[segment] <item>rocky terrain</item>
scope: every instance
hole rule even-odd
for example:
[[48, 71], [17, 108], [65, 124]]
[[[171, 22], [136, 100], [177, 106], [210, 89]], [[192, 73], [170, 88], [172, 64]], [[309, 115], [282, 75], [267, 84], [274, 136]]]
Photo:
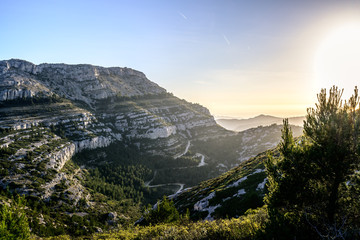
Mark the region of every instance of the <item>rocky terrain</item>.
[[[240, 164], [236, 167], [218, 177], [205, 181], [194, 187], [187, 189], [180, 193], [173, 195], [172, 198], [178, 210], [184, 213], [188, 209], [190, 210], [191, 218], [196, 219], [211, 220], [225, 218], [238, 217], [242, 215], [250, 208], [254, 209], [263, 206], [263, 198], [266, 191], [266, 182], [267, 182], [264, 164], [263, 163], [267, 158], [268, 152], [264, 152]], [[278, 154], [276, 149], [270, 150], [274, 155]]]
[[[280, 140], [281, 126], [275, 125], [254, 128], [238, 133], [227, 130], [218, 125], [205, 107], [179, 99], [146, 78], [143, 73], [129, 68], [106, 68], [88, 65], [44, 64], [37, 65], [21, 60], [12, 59], [0, 62], [0, 185], [5, 192], [25, 194], [33, 205], [28, 208], [34, 224], [40, 219], [47, 227], [36, 225], [31, 226], [41, 232], [44, 229], [66, 229], [63, 231], [83, 233], [98, 231], [99, 226], [107, 228], [114, 226], [119, 222], [124, 222], [139, 217], [140, 203], [155, 203], [162, 195], [187, 196], [198, 189], [200, 194], [188, 199], [188, 203], [184, 204], [182, 200], [176, 200], [180, 209], [188, 206], [196, 218], [213, 219], [226, 211], [212, 199], [219, 198], [216, 192], [204, 192], [196, 187], [191, 190], [182, 191], [220, 174], [270, 148], [274, 147]], [[234, 181], [224, 188], [234, 197], [239, 197], [250, 191], [240, 183]], [[252, 169], [253, 176], [264, 175], [261, 164]], [[86, 228], [79, 227], [84, 218], [90, 225]], [[121, 218], [107, 220], [108, 213], [112, 216], [118, 214]], [[301, 134], [301, 127], [293, 127], [295, 135]], [[34, 210], [39, 203], [44, 204], [41, 210]], [[234, 200], [224, 200], [225, 204]], [[246, 177], [242, 173], [237, 177]], [[265, 181], [259, 177], [259, 183]]]
[[89, 65], [44, 64], [36, 65], [22, 60], [12, 59], [5, 61], [0, 61], [1, 84], [0, 99], [4, 101], [37, 96], [56, 94], [72, 100], [77, 100], [82, 101], [91, 106], [97, 100], [111, 97], [116, 95], [125, 96], [141, 96], [147, 94], [157, 94], [167, 92], [162, 88], [148, 80], [144, 74], [138, 71], [128, 68], [118, 68], [120, 67], [106, 68]]
[[[207, 109], [197, 104], [192, 104], [174, 97], [156, 84], [148, 80], [143, 73], [127, 68], [106, 68], [88, 65], [44, 64], [37, 65], [21, 60], [12, 59], [0, 62], [0, 126], [1, 130], [0, 141], [2, 163], [0, 184], [5, 187], [46, 199], [56, 192], [56, 186], [63, 181], [69, 192], [65, 196], [72, 202], [76, 193], [72, 194], [74, 175], [80, 178], [83, 170], [79, 169], [76, 173], [66, 174], [63, 167], [76, 153], [86, 150], [108, 147], [111, 143], [129, 141], [143, 151], [151, 154], [175, 156], [183, 152], [189, 140], [220, 136], [232, 135], [217, 125]], [[78, 186], [76, 192], [87, 192]], [[75, 203], [83, 196], [78, 194]]]

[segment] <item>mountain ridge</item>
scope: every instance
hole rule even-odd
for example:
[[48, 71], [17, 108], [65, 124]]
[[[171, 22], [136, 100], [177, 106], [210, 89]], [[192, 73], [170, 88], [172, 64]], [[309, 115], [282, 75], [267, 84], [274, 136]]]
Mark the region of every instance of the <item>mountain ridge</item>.
[[0, 93], [0, 99], [5, 100], [12, 100], [20, 97], [30, 97], [42, 94], [48, 95], [50, 90], [61, 96], [65, 96], [70, 99], [82, 101], [91, 106], [95, 100], [102, 99], [118, 95], [130, 97], [133, 96], [139, 96], [147, 94], [157, 94], [164, 93], [167, 91], [146, 78], [145, 74], [139, 71], [128, 68], [113, 67], [107, 68], [85, 64], [70, 65], [64, 64], [50, 64], [46, 63], [37, 65], [23, 60], [15, 59], [0, 61], [0, 72], [8, 79], [2, 82], [2, 90]]
[[[215, 118], [216, 122], [223, 127], [228, 130], [239, 132], [247, 129], [256, 127], [261, 126], [267, 126], [273, 124], [277, 124], [281, 125], [284, 118], [273, 116], [272, 115], [260, 114], [260, 115], [250, 118], [245, 119], [229, 118]], [[299, 117], [290, 117], [288, 118], [289, 122], [291, 125], [302, 126], [305, 119], [305, 117], [301, 116], [297, 116]]]

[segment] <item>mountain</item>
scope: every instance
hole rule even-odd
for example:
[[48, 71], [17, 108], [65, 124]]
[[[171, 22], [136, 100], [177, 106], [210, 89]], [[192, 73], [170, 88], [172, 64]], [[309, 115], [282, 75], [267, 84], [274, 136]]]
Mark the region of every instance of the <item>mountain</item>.
[[[1, 121], [2, 128], [9, 129], [28, 129], [34, 126], [60, 126], [66, 129], [65, 136], [73, 140], [76, 153], [84, 148], [94, 148], [98, 146], [107, 146], [112, 142], [124, 139], [157, 139], [156, 144], [164, 147], [164, 151], [175, 154], [179, 153], [186, 146], [188, 138], [200, 137], [203, 129], [212, 133], [229, 134], [217, 125], [207, 109], [197, 104], [192, 104], [174, 97], [156, 84], [148, 80], [143, 73], [127, 68], [105, 68], [87, 65], [43, 64], [37, 65], [21, 60], [0, 61], [0, 98], [3, 106], [1, 110], [2, 114]], [[30, 103], [26, 107], [16, 105], [18, 101]], [[145, 147], [151, 151], [151, 140]], [[47, 104], [45, 109], [41, 103], [45, 101]], [[69, 131], [72, 127], [74, 131]]]
[[[222, 118], [216, 119], [216, 122], [220, 125], [228, 130], [239, 132], [250, 128], [254, 128], [260, 126], [267, 126], [273, 124], [282, 124], [283, 118], [276, 117], [267, 115], [260, 115], [253, 118], [245, 119], [228, 119]], [[305, 119], [305, 117], [290, 117], [292, 118], [288, 118], [290, 124], [298, 126], [302, 126]]]
[[[26, 196], [26, 213], [29, 219], [34, 233], [40, 236], [46, 236], [66, 233], [80, 235], [115, 227], [119, 224], [130, 224], [140, 217], [142, 205], [155, 202], [164, 195], [179, 193], [185, 188], [195, 186], [201, 182], [217, 176], [248, 159], [276, 145], [280, 140], [281, 126], [275, 125], [254, 128], [238, 133], [231, 132], [218, 125], [205, 107], [179, 99], [146, 78], [144, 74], [133, 69], [116, 67], [108, 68], [90, 65], [44, 64], [36, 65], [23, 60], [12, 59], [0, 61], [0, 179], [0, 202], [5, 203], [14, 202], [14, 195], [21, 194]], [[301, 135], [302, 128], [293, 126], [294, 135]]]

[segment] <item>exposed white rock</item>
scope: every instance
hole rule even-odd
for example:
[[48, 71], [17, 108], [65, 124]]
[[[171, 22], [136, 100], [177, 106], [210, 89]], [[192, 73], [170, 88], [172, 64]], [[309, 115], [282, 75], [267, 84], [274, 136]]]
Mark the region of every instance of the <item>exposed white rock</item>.
[[20, 98], [29, 98], [34, 96], [35, 94], [35, 93], [28, 89], [5, 89], [7, 90], [2, 90], [0, 93], [0, 100], [4, 100], [2, 101], [8, 100], [12, 100]]
[[247, 192], [243, 189], [240, 189], [240, 191], [239, 189], [237, 193], [232, 196], [234, 197], [240, 197], [240, 196], [245, 194]]
[[204, 220], [206, 220], [210, 221], [214, 220], [212, 216], [211, 216], [215, 209], [221, 206], [222, 205], [218, 204], [214, 206], [210, 206], [209, 204], [209, 200], [216, 196], [216, 192], [211, 192], [208, 196], [200, 200], [194, 204], [194, 210], [197, 211], [207, 211], [208, 213], [208, 214]]
[[146, 132], [147, 133], [141, 136], [144, 138], [148, 138], [152, 139], [165, 138], [169, 137], [171, 135], [176, 133], [176, 127], [174, 126], [166, 126], [157, 128], [151, 129], [150, 129]]
[[228, 185], [227, 188], [233, 187], [237, 187], [240, 183], [246, 180], [247, 180], [248, 176], [246, 176], [238, 180], [233, 183]]
[[67, 177], [69, 185], [70, 185], [67, 189], [68, 197], [72, 202], [75, 206], [77, 204], [79, 200], [83, 198], [87, 199], [89, 197], [84, 195], [87, 193], [86, 190], [79, 180], [74, 177], [75, 176], [79, 173], [77, 172], [76, 172], [72, 175]]
[[266, 170], [264, 169], [257, 169], [252, 173], [251, 174], [251, 175], [263, 172]]
[[[60, 172], [64, 165], [75, 153], [83, 150], [109, 146], [112, 142], [121, 140], [125, 137], [129, 138], [142, 149], [155, 154], [171, 154], [171, 156], [188, 151], [191, 139], [198, 139], [205, 135], [217, 136], [217, 131], [211, 132], [217, 125], [206, 108], [164, 95], [155, 96], [154, 105], [151, 99], [148, 109], [147, 103], [123, 105], [122, 99], [105, 99], [114, 96], [139, 96], [165, 93], [165, 89], [148, 80], [143, 73], [127, 68], [106, 68], [88, 65], [43, 64], [37, 65], [21, 60], [12, 59], [7, 61], [0, 61], [0, 101], [26, 98], [59, 96], [72, 100], [79, 100], [84, 103], [64, 101], [48, 104], [32, 104], [29, 108], [23, 107], [28, 113], [8, 116], [0, 115], [1, 127], [11, 128], [23, 133], [36, 126], [43, 126], [60, 135], [55, 137], [49, 130], [43, 139], [19, 150], [10, 160], [15, 161], [24, 159], [27, 153], [55, 141], [53, 150], [49, 149], [36, 154], [32, 160], [34, 164], [44, 161], [46, 168], [58, 171], [54, 179], [44, 184], [45, 194], [42, 196], [46, 199], [56, 192], [55, 186], [64, 180], [68, 188], [67, 194], [76, 202], [82, 197], [86, 197], [86, 192], [78, 181], [67, 174]], [[209, 220], [214, 206], [203, 206], [209, 203], [204, 200], [198, 204], [209, 210]], [[99, 104], [104, 103], [110, 103], [110, 108], [103, 111]], [[2, 142], [2, 146], [6, 146], [15, 140], [9, 138]], [[14, 175], [10, 177], [22, 184], [19, 178], [25, 175]], [[199, 167], [205, 164], [204, 155], [196, 154], [202, 158]], [[64, 143], [63, 136], [70, 138], [71, 142]], [[4, 111], [13, 111], [13, 106], [9, 105]], [[0, 179], [1, 183], [8, 184], [8, 180]], [[180, 187], [179, 192], [183, 189], [183, 184], [175, 183]], [[88, 107], [78, 107], [87, 102]], [[21, 169], [23, 164], [16, 164]], [[22, 181], [29, 181], [30, 177]], [[145, 98], [140, 98], [143, 103]], [[216, 193], [212, 193], [209, 199]], [[133, 98], [135, 103], [137, 98]]]
[[53, 179], [49, 182], [42, 185], [43, 190], [44, 188], [44, 193], [41, 197], [46, 200], [51, 196], [55, 189], [55, 185], [59, 184], [62, 180], [66, 180], [66, 174], [62, 172], [58, 173], [57, 173]]
[[207, 209], [209, 205], [209, 200], [213, 198], [214, 197], [215, 197], [216, 192], [211, 192], [208, 196], [200, 200], [194, 204], [194, 210], [197, 211], [207, 211]]
[[218, 204], [214, 206], [210, 206], [207, 208], [208, 214], [208, 215], [203, 219], [208, 221], [212, 221], [215, 219], [212, 217], [212, 213], [216, 210], [215, 209], [221, 206], [222, 205]]
[[264, 189], [266, 183], [268, 179], [266, 177], [263, 182], [259, 183], [256, 189], [256, 190], [260, 190]]
[[110, 145], [113, 141], [114, 140], [110, 137], [98, 136], [92, 138], [79, 141], [77, 141], [75, 142], [76, 146], [76, 152], [79, 152], [85, 149], [93, 149], [101, 147], [106, 147]]
[[54, 169], [58, 171], [64, 166], [67, 161], [71, 159], [71, 158], [75, 153], [75, 144], [71, 143], [72, 144], [69, 144], [61, 146], [59, 151], [53, 152], [52, 152], [46, 167], [47, 169], [50, 168]]
[[261, 173], [259, 172], [263, 172], [266, 170], [262, 169], [254, 169], [256, 170], [252, 173], [240, 179], [239, 179], [236, 181], [228, 185], [226, 188], [235, 187], [236, 187], [242, 182], [246, 180], [247, 180], [248, 176], [250, 176], [254, 174]]

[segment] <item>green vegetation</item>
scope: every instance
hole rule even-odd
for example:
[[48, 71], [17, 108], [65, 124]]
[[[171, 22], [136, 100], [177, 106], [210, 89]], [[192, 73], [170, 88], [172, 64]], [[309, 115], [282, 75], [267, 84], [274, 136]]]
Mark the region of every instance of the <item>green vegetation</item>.
[[247, 240], [261, 238], [263, 234], [262, 230], [265, 226], [267, 221], [267, 211], [263, 208], [255, 210], [249, 210], [246, 215], [238, 218], [216, 220], [211, 222], [207, 221], [191, 222], [183, 222], [180, 224], [158, 224], [154, 226], [140, 227], [132, 227], [124, 229], [121, 229], [115, 232], [101, 234], [97, 234], [92, 236], [93, 239], [139, 239], [159, 239], [168, 240], [172, 239], [185, 240], [196, 240], [201, 239], [214, 240], [223, 239], [225, 240], [230, 239]]
[[198, 161], [193, 159], [192, 157], [186, 156], [176, 159], [168, 156], [152, 155], [140, 150], [137, 146], [129, 143], [125, 143], [116, 142], [105, 148], [99, 148], [95, 150], [85, 150], [77, 154], [73, 157], [74, 163], [80, 166], [85, 166], [88, 170], [86, 179], [83, 184], [94, 192], [99, 192], [115, 200], [120, 200], [130, 198], [136, 202], [149, 203], [153, 204], [164, 195], [168, 195], [173, 194], [176, 189], [172, 186], [154, 187], [151, 188], [145, 187], [145, 182], [152, 180], [151, 184], [155, 185], [159, 184], [174, 183], [180, 182], [192, 186], [210, 177], [209, 172], [209, 167], [196, 168]]
[[143, 179], [149, 175], [151, 171], [147, 168], [141, 165], [115, 166], [107, 163], [100, 167], [101, 168], [90, 169], [84, 184], [95, 192], [101, 193], [115, 200], [120, 200], [129, 198], [134, 200], [134, 202], [141, 202], [143, 199], [143, 194], [142, 190], [144, 182]]
[[[185, 213], [186, 209], [190, 209], [190, 215], [192, 220], [197, 220], [206, 217], [208, 213], [194, 210], [194, 204], [196, 203], [213, 192], [215, 192], [214, 197], [209, 200], [209, 206], [218, 206], [212, 215], [215, 219], [235, 217], [243, 215], [250, 207], [254, 209], [263, 206], [263, 198], [266, 188], [262, 189], [257, 188], [260, 183], [263, 183], [266, 176], [263, 163], [267, 158], [267, 151], [255, 157], [241, 163], [236, 167], [228, 171], [215, 178], [202, 182], [198, 185], [181, 193], [181, 195], [175, 198], [174, 201], [180, 213]], [[238, 197], [234, 197], [240, 190], [243, 190], [247, 193]], [[240, 180], [243, 179], [236, 185], [231, 185]], [[274, 149], [273, 154], [277, 155], [277, 151]]]
[[[29, 227], [31, 230], [31, 234], [40, 237], [47, 237], [68, 234], [74, 237], [85, 236], [95, 232], [99, 229], [106, 231], [116, 228], [119, 223], [125, 227], [132, 223], [136, 220], [140, 218], [140, 209], [139, 205], [134, 205], [131, 200], [123, 201], [113, 201], [101, 194], [94, 194], [92, 205], [91, 207], [87, 206], [85, 199], [79, 201], [77, 205], [65, 204], [57, 199], [51, 199], [48, 201], [44, 201], [37, 197], [27, 195], [20, 198], [20, 205], [17, 200], [19, 196], [6, 190], [0, 189], [0, 202], [3, 203], [0, 208], [1, 211], [0, 222], [0, 239], [20, 239], [20, 235], [14, 238], [10, 238], [12, 234], [26, 232], [28, 237], [30, 233]], [[107, 215], [111, 212], [115, 212], [121, 216], [113, 222]], [[6, 202], [10, 202], [10, 207], [8, 207]], [[1, 216], [6, 216], [3, 219]], [[6, 238], [1, 238], [3, 235]]]
[[0, 107], [12, 107], [25, 106], [29, 106], [37, 104], [48, 105], [46, 104], [56, 103], [60, 103], [64, 101], [64, 99], [55, 94], [49, 95], [51, 96], [47, 96], [44, 94], [40, 94], [37, 96], [30, 97], [26, 98], [20, 98], [12, 100], [2, 101], [0, 103]]
[[[266, 143], [275, 144], [281, 139], [281, 126], [274, 124], [270, 126], [262, 126], [237, 133], [234, 135], [212, 139], [192, 141], [193, 148], [209, 157], [206, 163], [216, 165], [220, 162], [226, 165], [229, 169], [233, 166], [237, 166], [240, 161], [248, 160], [252, 156], [259, 154], [268, 150], [271, 146]], [[302, 133], [302, 128], [297, 126], [293, 126], [294, 136], [298, 136]], [[218, 176], [218, 173], [212, 175], [212, 177]], [[244, 155], [249, 157], [241, 158]]]
[[269, 181], [269, 192], [265, 199], [268, 206], [270, 222], [266, 229], [268, 235], [278, 239], [358, 239], [360, 235], [359, 187], [360, 145], [359, 141], [360, 133], [360, 116], [358, 92], [357, 88], [349, 101], [342, 104], [341, 100], [342, 92], [338, 88], [332, 87], [327, 97], [326, 91], [322, 90], [318, 97], [318, 102], [315, 109], [309, 109], [304, 126], [304, 136], [298, 141], [294, 140], [287, 121], [284, 121], [284, 128], [282, 132], [282, 141], [280, 145], [281, 158], [270, 158], [266, 163]]
[[[165, 195], [162, 200], [157, 202], [156, 207], [153, 208], [151, 205], [145, 210], [144, 219], [141, 223], [143, 225], [154, 225], [162, 223], [172, 223], [177, 222], [180, 220], [180, 216], [172, 200], [169, 200]], [[188, 215], [184, 217], [187, 219], [190, 217]]]
[[[353, 96], [347, 103], [341, 104], [342, 91], [334, 87], [330, 91], [328, 96], [324, 89], [318, 96], [318, 102], [315, 109], [309, 109], [304, 126], [304, 136], [295, 139], [288, 123], [284, 121], [282, 140], [277, 149], [264, 152], [246, 161], [241, 162], [238, 166], [215, 178], [206, 180], [216, 174], [217, 162], [223, 159], [228, 166], [238, 163], [238, 154], [233, 149], [248, 150], [239, 148], [245, 141], [254, 143], [254, 151], [261, 151], [262, 147], [255, 144], [262, 132], [274, 129], [274, 126], [261, 128], [218, 139], [209, 139], [205, 141], [192, 141], [189, 153], [176, 160], [169, 156], [158, 156], [147, 153], [141, 139], [136, 145], [126, 140], [114, 143], [107, 147], [82, 151], [65, 164], [60, 173], [46, 168], [47, 161], [36, 161], [44, 158], [55, 149], [68, 144], [68, 126], [62, 125], [52, 126], [50, 131], [42, 126], [20, 131], [1, 129], [1, 135], [7, 135], [8, 146], [0, 149], [1, 158], [12, 161], [0, 161], [0, 174], [4, 176], [22, 176], [7, 184], [8, 190], [0, 189], [0, 239], [28, 239], [31, 233], [37, 237], [54, 237], [60, 239], [69, 239], [73, 237], [97, 239], [292, 239], [360, 239], [360, 156], [360, 112], [357, 88]], [[165, 94], [134, 99], [119, 97], [114, 98], [114, 108], [129, 107], [129, 102], [136, 100], [135, 109], [158, 104], [162, 101], [180, 102], [170, 95]], [[54, 179], [57, 174], [68, 175], [55, 182], [46, 201], [37, 196], [30, 194], [17, 200], [16, 189], [23, 189], [26, 183], [30, 193], [39, 192], [44, 185]], [[155, 187], [154, 185], [180, 182], [190, 186], [202, 180], [199, 185], [185, 191], [172, 199], [162, 196], [174, 193], [174, 186]], [[206, 166], [200, 168], [196, 167], [199, 161], [194, 155], [198, 151], [206, 155]], [[71, 200], [69, 187], [76, 185], [81, 193], [76, 200]], [[143, 206], [149, 203], [154, 203], [162, 197], [155, 208]], [[132, 224], [142, 216], [144, 220], [137, 227]], [[214, 217], [215, 221], [200, 221], [207, 216]], [[76, 131], [76, 123], [68, 122]], [[268, 181], [266, 188], [258, 186], [264, 186], [266, 177]], [[211, 206], [212, 211], [203, 210]], [[196, 203], [201, 203], [198, 208], [194, 207]], [[146, 102], [150, 98], [155, 101]], [[63, 138], [58, 138], [55, 133]]]
[[13, 200], [9, 203], [2, 203], [0, 206], [0, 239], [8, 240], [27, 239], [30, 237], [30, 231], [28, 221], [24, 209], [25, 205], [24, 204], [24, 197], [18, 197], [15, 199], [10, 199]]

